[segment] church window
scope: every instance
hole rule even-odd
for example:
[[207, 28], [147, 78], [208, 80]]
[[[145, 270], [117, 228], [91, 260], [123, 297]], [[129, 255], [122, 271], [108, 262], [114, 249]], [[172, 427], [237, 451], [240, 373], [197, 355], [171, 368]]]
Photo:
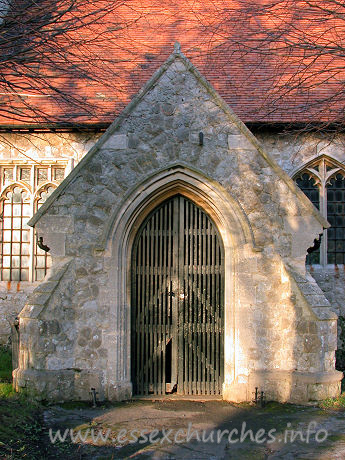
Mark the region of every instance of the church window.
[[62, 181], [64, 178], [64, 172], [65, 174], [64, 168], [59, 168], [55, 167], [57, 168], [53, 168], [53, 180], [58, 181]]
[[313, 252], [307, 255], [306, 263], [309, 265], [319, 264], [323, 265], [330, 264], [345, 264], [345, 172], [340, 164], [328, 158], [323, 156], [309, 164], [294, 176], [295, 182], [332, 226], [324, 231], [322, 238], [320, 248]]
[[0, 165], [1, 191], [0, 227], [1, 231], [0, 254], [1, 267], [0, 272], [0, 281], [14, 281], [18, 282], [27, 281], [39, 281], [44, 278], [51, 264], [51, 255], [38, 247], [34, 229], [26, 224], [33, 215], [48, 198], [54, 190], [65, 177], [67, 162], [55, 162], [51, 164], [46, 164], [42, 166], [37, 164], [27, 164], [23, 165], [13, 164], [6, 164]]
[[[51, 265], [51, 258], [50, 254], [39, 247], [36, 241], [35, 248], [34, 273], [34, 277], [35, 281], [39, 281], [43, 280], [47, 272]], [[35, 211], [37, 211], [47, 199], [54, 191], [55, 187], [49, 186], [41, 190], [36, 201], [36, 207]]]
[[327, 231], [328, 239], [328, 263], [337, 264], [344, 264], [345, 260], [345, 182], [343, 174], [338, 174], [331, 178], [327, 187], [327, 218], [331, 226]]
[[28, 192], [18, 186], [12, 187], [5, 193], [2, 205], [2, 263], [1, 280], [6, 281], [27, 281], [29, 278], [29, 262], [30, 256], [29, 252], [30, 238], [30, 231], [27, 222], [31, 216], [30, 201], [30, 196]]

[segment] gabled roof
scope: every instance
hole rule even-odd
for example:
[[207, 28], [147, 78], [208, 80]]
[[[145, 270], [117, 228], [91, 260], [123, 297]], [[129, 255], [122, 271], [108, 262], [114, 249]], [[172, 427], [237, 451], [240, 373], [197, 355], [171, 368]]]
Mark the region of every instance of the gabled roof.
[[[36, 82], [46, 80], [40, 91], [25, 79], [25, 75], [18, 75], [9, 67], [8, 79], [17, 85], [17, 95], [0, 83], [0, 125], [38, 124], [42, 123], [75, 124], [111, 123], [153, 73], [167, 58], [174, 42], [178, 40], [193, 63], [244, 122], [313, 122], [342, 121], [345, 104], [342, 97], [345, 68], [341, 51], [342, 34], [345, 28], [344, 12], [328, 13], [319, 6], [333, 2], [273, 0], [196, 0], [192, 1], [178, 0], [171, 2], [141, 0], [121, 1], [120, 6], [105, 16], [103, 23], [76, 32], [86, 38], [82, 49], [65, 50], [71, 60], [68, 70], [65, 60], [46, 51], [34, 68], [27, 69], [27, 75], [37, 72]], [[8, 111], [7, 115], [1, 110], [1, 106]], [[86, 2], [91, 9], [93, 2]]]
[[49, 209], [54, 202], [80, 173], [112, 136], [118, 132], [124, 120], [134, 111], [136, 107], [145, 96], [161, 79], [176, 60], [181, 61], [198, 82], [205, 88], [211, 97], [225, 114], [228, 118], [230, 123], [236, 126], [245, 139], [246, 144], [251, 144], [276, 174], [286, 183], [289, 188], [297, 197], [299, 201], [306, 209], [308, 213], [313, 215], [324, 228], [330, 227], [328, 223], [321, 215], [302, 191], [297, 186], [294, 182], [266, 152], [256, 138], [220, 96], [211, 85], [185, 55], [181, 51], [180, 43], [176, 42], [174, 47], [174, 51], [167, 60], [155, 73], [133, 99], [130, 103], [96, 143], [47, 200], [30, 220], [28, 224], [33, 227], [39, 220]]

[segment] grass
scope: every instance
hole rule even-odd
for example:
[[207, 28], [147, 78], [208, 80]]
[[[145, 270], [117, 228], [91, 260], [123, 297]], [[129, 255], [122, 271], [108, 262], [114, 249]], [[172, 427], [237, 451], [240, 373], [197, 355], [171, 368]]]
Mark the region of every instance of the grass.
[[12, 378], [12, 359], [11, 352], [10, 348], [4, 346], [0, 346], [0, 381], [6, 381], [11, 382]]
[[11, 350], [0, 345], [0, 460], [30, 460], [55, 459], [67, 457], [71, 460], [78, 458], [75, 446], [67, 442], [61, 443], [51, 444], [48, 437], [47, 429], [44, 425], [43, 420], [43, 416], [44, 406], [30, 398], [30, 395], [24, 392], [18, 393], [15, 392], [12, 385], [12, 365]]
[[321, 402], [320, 402], [319, 406], [323, 409], [333, 409], [344, 410], [345, 408], [345, 392], [343, 392], [339, 397], [335, 398], [328, 398]]
[[14, 397], [16, 394], [11, 383], [0, 382], [0, 401], [6, 399], [11, 398], [9, 397]]
[[8, 347], [0, 346], [0, 417], [1, 421], [0, 428], [0, 459], [34, 459], [40, 457], [36, 456], [42, 435], [41, 415], [39, 405], [33, 401], [29, 400], [24, 394], [17, 394], [14, 390], [12, 384], [12, 362], [11, 351]]
[[16, 394], [9, 388], [10, 384], [2, 383], [0, 386], [0, 417], [2, 421], [0, 428], [0, 457], [7, 459], [33, 459], [38, 458], [37, 452], [41, 450], [42, 429], [40, 408], [38, 404], [26, 398], [25, 396]]

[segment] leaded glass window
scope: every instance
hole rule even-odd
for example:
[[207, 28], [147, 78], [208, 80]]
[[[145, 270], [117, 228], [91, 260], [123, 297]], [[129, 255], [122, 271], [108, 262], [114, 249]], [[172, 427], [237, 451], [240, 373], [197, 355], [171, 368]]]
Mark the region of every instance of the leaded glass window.
[[65, 177], [67, 162], [62, 160], [58, 162], [54, 160], [51, 165], [44, 161], [43, 165], [31, 162], [19, 165], [15, 163], [0, 164], [0, 183], [1, 187], [0, 202], [0, 231], [1, 235], [0, 248], [0, 281], [12, 282], [31, 281], [39, 281], [44, 278], [51, 264], [50, 254], [44, 251], [37, 246], [34, 229], [27, 225], [28, 221]]
[[341, 165], [327, 157], [323, 156], [311, 163], [301, 171], [295, 175], [295, 180], [297, 184], [320, 212], [328, 221], [331, 225], [330, 229], [325, 230], [322, 239], [320, 248], [307, 256], [306, 263], [310, 265], [315, 264], [345, 264], [345, 172]]
[[2, 238], [1, 249], [2, 261], [1, 280], [6, 281], [25, 281], [29, 280], [30, 249], [30, 230], [27, 223], [32, 214], [30, 203], [30, 194], [25, 190], [18, 187], [14, 187], [7, 192], [2, 203]]
[[60, 182], [64, 179], [65, 172], [64, 168], [59, 168], [55, 167], [57, 168], [53, 168], [53, 180]]
[[[314, 177], [311, 177], [308, 173], [304, 173], [299, 177], [297, 177], [296, 182], [299, 187], [305, 194], [310, 200], [317, 209], [320, 209], [320, 199], [319, 188], [316, 184]], [[307, 255], [306, 261], [307, 265], [320, 264], [320, 248], [315, 251]]]
[[337, 174], [335, 177], [331, 178], [327, 187], [327, 218], [332, 227], [327, 230], [328, 240], [328, 250], [327, 254], [328, 258], [328, 263], [335, 264], [344, 264], [345, 246], [345, 180], [343, 175]]
[[13, 168], [3, 168], [3, 181], [4, 183], [8, 183], [11, 180], [13, 180]]

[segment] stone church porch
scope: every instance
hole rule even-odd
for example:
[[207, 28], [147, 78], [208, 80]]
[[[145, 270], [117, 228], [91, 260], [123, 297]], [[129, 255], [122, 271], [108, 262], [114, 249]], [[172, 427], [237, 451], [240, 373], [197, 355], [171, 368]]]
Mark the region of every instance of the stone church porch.
[[[305, 403], [339, 395], [342, 373], [335, 370], [336, 328], [337, 317], [315, 280], [305, 270], [305, 253], [328, 223], [191, 63], [186, 59], [177, 46], [174, 53], [38, 211], [30, 222], [51, 251], [53, 262], [50, 272], [34, 292], [20, 314], [20, 360], [14, 375], [16, 389], [27, 388], [41, 398], [54, 401], [87, 400], [91, 387], [96, 388], [101, 400], [120, 401], [139, 393], [159, 395], [171, 385], [179, 395], [220, 395], [226, 401], [250, 401], [255, 387], [263, 389], [268, 398], [279, 401]], [[181, 203], [187, 203], [195, 217], [189, 219]]]

